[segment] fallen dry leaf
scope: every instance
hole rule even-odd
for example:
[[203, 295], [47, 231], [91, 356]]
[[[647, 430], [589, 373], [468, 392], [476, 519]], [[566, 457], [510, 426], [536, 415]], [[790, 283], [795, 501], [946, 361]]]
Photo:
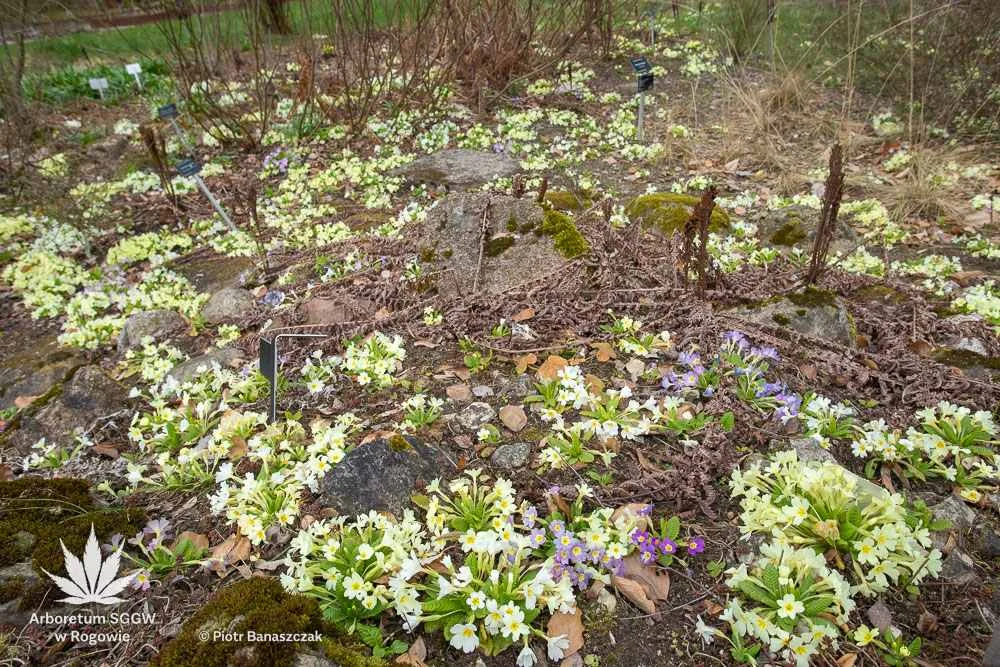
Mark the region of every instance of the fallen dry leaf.
[[12, 470], [8, 465], [4, 464], [0, 464], [0, 481], [12, 481], [14, 477]]
[[852, 652], [843, 655], [837, 659], [837, 663], [838, 667], [853, 667], [857, 661], [858, 655], [857, 653]]
[[568, 639], [569, 645], [564, 651], [564, 658], [577, 653], [584, 645], [582, 613], [578, 607], [573, 613], [557, 613], [550, 617], [547, 628], [548, 638], [563, 635]]
[[407, 652], [397, 657], [395, 661], [397, 664], [408, 665], [411, 667], [426, 667], [427, 650], [422, 637], [418, 637], [410, 646]]
[[515, 322], [520, 322], [528, 320], [535, 316], [535, 311], [532, 307], [528, 307], [523, 309], [510, 318]]
[[250, 541], [245, 537], [234, 533], [223, 542], [212, 549], [209, 559], [208, 569], [217, 573], [220, 577], [225, 575], [229, 565], [245, 560], [249, 557], [251, 549]]
[[515, 357], [515, 369], [518, 374], [524, 374], [529, 366], [537, 362], [537, 357], [533, 352], [528, 354]]
[[115, 445], [109, 442], [103, 442], [92, 445], [91, 449], [94, 453], [112, 459], [117, 459], [120, 453]]
[[653, 601], [661, 601], [668, 599], [670, 587], [670, 576], [665, 572], [659, 573], [656, 568], [647, 566], [642, 563], [637, 555], [631, 555], [622, 560], [622, 576], [640, 583], [645, 591], [648, 598]]
[[807, 380], [814, 381], [817, 376], [817, 369], [815, 365], [809, 364], [803, 364], [798, 366], [798, 369]]
[[647, 614], [651, 614], [655, 613], [655, 605], [646, 595], [644, 589], [638, 582], [622, 577], [616, 575], [612, 575], [612, 583], [618, 591], [624, 595], [638, 608]]
[[917, 628], [919, 634], [926, 635], [934, 633], [938, 626], [938, 617], [928, 610], [924, 610], [918, 619]]
[[36, 400], [41, 397], [38, 395], [27, 395], [25, 396], [19, 396], [15, 397], [14, 402], [14, 406], [18, 409], [24, 409], [28, 407]]
[[583, 667], [584, 663], [582, 658], [579, 653], [575, 653], [564, 658], [560, 663], [560, 667]]
[[934, 349], [931, 344], [923, 340], [915, 340], [908, 343], [907, 348], [916, 354], [923, 356], [928, 356]]
[[586, 374], [584, 378], [585, 385], [590, 393], [595, 394], [600, 394], [603, 390], [605, 386], [603, 381], [595, 375], [591, 374]]
[[245, 439], [239, 436], [234, 436], [231, 440], [231, 445], [229, 449], [228, 456], [229, 460], [236, 460], [246, 455], [247, 451], [247, 443]]
[[558, 371], [566, 367], [568, 364], [567, 360], [560, 356], [556, 355], [550, 355], [541, 366], [537, 369], [536, 373], [539, 379], [543, 381], [552, 381], [558, 378]]
[[591, 347], [596, 350], [596, 358], [598, 362], [607, 362], [616, 358], [616, 354], [612, 345], [606, 342], [596, 342], [591, 343]]
[[178, 535], [173, 544], [175, 548], [179, 543], [185, 539], [189, 540], [193, 545], [200, 549], [204, 550], [209, 548], [209, 541], [208, 537], [202, 534], [191, 531], [184, 531]]

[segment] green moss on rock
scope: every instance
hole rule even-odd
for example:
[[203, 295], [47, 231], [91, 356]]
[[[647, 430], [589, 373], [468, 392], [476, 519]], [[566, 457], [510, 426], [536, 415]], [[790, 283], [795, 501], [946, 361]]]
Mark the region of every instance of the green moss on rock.
[[547, 210], [543, 215], [542, 221], [537, 230], [538, 233], [552, 237], [556, 250], [566, 258], [574, 258], [589, 252], [589, 244], [573, 222], [571, 217], [565, 213], [553, 210]]
[[944, 349], [938, 351], [933, 354], [933, 358], [940, 363], [962, 369], [976, 368], [977, 367], [993, 370], [1000, 370], [1000, 357], [989, 357], [969, 350], [957, 349]]
[[44, 597], [49, 603], [53, 596], [45, 596], [51, 583], [44, 571], [65, 577], [66, 572], [61, 543], [73, 553], [82, 553], [92, 527], [99, 540], [106, 541], [115, 533], [130, 536], [140, 531], [146, 520], [144, 513], [137, 509], [98, 508], [90, 496], [88, 482], [77, 479], [45, 479], [34, 477], [24, 477], [14, 481], [0, 483], [0, 504], [5, 510], [0, 516], [0, 568], [28, 561], [42, 582], [30, 587], [22, 585], [19, 589], [13, 584], [0, 593], [0, 597], [10, 599], [21, 597], [21, 610], [37, 607]]
[[861, 301], [870, 302], [880, 301], [889, 303], [898, 304], [906, 302], [908, 298], [905, 294], [891, 287], [883, 285], [871, 285], [859, 289], [854, 292], [853, 296]]
[[[674, 193], [652, 193], [637, 197], [626, 207], [625, 212], [630, 219], [639, 221], [648, 226], [653, 226], [665, 234], [669, 235], [681, 230], [689, 219], [694, 208], [699, 201], [699, 197], [691, 195]], [[729, 227], [730, 221], [729, 214], [716, 205], [711, 214], [710, 230], [717, 232]]]
[[807, 234], [800, 220], [796, 219], [792, 219], [787, 222], [772, 234], [769, 240], [771, 244], [785, 246], [792, 246], [806, 238]]
[[583, 210], [593, 205], [592, 200], [581, 194], [568, 191], [550, 191], [546, 193], [544, 201], [551, 209], [564, 212]]
[[[184, 623], [179, 634], [167, 644], [151, 664], [158, 667], [186, 667], [193, 664], [202, 667], [292, 665], [296, 653], [307, 647], [324, 652], [344, 667], [378, 667], [384, 663], [363, 654], [361, 647], [345, 644], [332, 626], [324, 621], [317, 600], [303, 596], [287, 594], [275, 578], [253, 577], [223, 588], [200, 610]], [[205, 641], [199, 638], [204, 632], [224, 631], [245, 634], [251, 630], [257, 633], [298, 633], [315, 632], [328, 635], [322, 643], [254, 642]]]
[[804, 308], [810, 308], [828, 306], [836, 306], [836, 295], [833, 291], [817, 288], [810, 285], [800, 291], [787, 295], [787, 299], [795, 305]]
[[491, 238], [484, 244], [484, 254], [489, 257], [495, 257], [501, 254], [514, 245], [515, 241], [514, 237], [509, 235], [502, 235]]

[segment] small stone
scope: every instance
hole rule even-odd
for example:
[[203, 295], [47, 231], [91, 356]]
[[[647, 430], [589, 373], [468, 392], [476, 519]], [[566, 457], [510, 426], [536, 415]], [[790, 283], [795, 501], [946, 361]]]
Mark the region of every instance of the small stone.
[[943, 501], [929, 508], [936, 520], [947, 520], [951, 525], [951, 529], [955, 530], [959, 533], [964, 533], [972, 526], [975, 521], [976, 517], [975, 511], [964, 502], [956, 496], [952, 495]]
[[207, 324], [218, 324], [230, 321], [238, 321], [247, 318], [254, 310], [256, 306], [253, 296], [247, 290], [240, 288], [225, 288], [214, 294], [202, 310], [202, 316]]
[[951, 346], [955, 349], [970, 352], [986, 357], [990, 356], [987, 348], [983, 341], [977, 338], [970, 338], [962, 337]]
[[524, 467], [528, 463], [531, 450], [531, 445], [528, 443], [516, 443], [514, 444], [507, 444], [499, 446], [491, 456], [491, 461], [495, 466], [508, 469], [514, 469]]
[[496, 412], [488, 403], [482, 402], [474, 402], [469, 405], [459, 413], [456, 419], [463, 428], [468, 431], [477, 431], [484, 424], [490, 421], [496, 416]]
[[965, 585], [975, 582], [978, 578], [973, 561], [969, 556], [959, 549], [954, 549], [944, 560], [942, 564], [941, 577], [944, 581], [956, 585]]
[[771, 441], [771, 447], [772, 451], [781, 451], [791, 449], [796, 452], [800, 461], [805, 462], [827, 462], [836, 463], [836, 460], [829, 451], [821, 447], [815, 438], [796, 438], [787, 442], [779, 440]]
[[500, 409], [499, 414], [500, 419], [506, 428], [516, 433], [524, 429], [527, 424], [527, 417], [521, 405], [506, 405]]
[[1000, 557], [1000, 536], [994, 530], [988, 529], [982, 538], [979, 550], [984, 559], [994, 559]]
[[883, 635], [887, 634], [892, 625], [893, 621], [892, 613], [882, 600], [879, 600], [869, 608], [867, 612], [867, 616], [871, 624], [878, 629]]
[[156, 341], [161, 341], [187, 328], [187, 321], [178, 313], [168, 310], [156, 310], [136, 313], [130, 316], [126, 321], [119, 336], [117, 346], [119, 354], [141, 346], [144, 338], [149, 337]]
[[339, 667], [337, 663], [333, 662], [325, 657], [312, 652], [301, 652], [296, 655], [292, 663], [292, 667]]
[[637, 358], [633, 358], [625, 364], [625, 370], [629, 372], [634, 377], [640, 376], [645, 370], [645, 362]]
[[1000, 624], [996, 624], [993, 628], [991, 639], [984, 655], [983, 667], [1000, 667]]
[[451, 385], [446, 388], [446, 393], [449, 398], [454, 401], [459, 401], [463, 402], [471, 399], [472, 394], [467, 384], [456, 384], [455, 385]]
[[477, 397], [482, 398], [494, 395], [494, 391], [491, 387], [484, 385], [478, 385], [472, 388], [472, 393]]

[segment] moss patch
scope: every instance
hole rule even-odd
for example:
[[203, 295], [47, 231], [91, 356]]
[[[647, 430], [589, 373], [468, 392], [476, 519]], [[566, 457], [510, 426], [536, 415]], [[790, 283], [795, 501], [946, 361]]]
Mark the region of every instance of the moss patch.
[[567, 191], [550, 191], [546, 193], [544, 201], [551, 209], [559, 211], [577, 211], [589, 208], [593, 204], [592, 200], [581, 194]]
[[836, 294], [829, 290], [820, 289], [810, 285], [798, 292], [787, 295], [787, 299], [795, 305], [803, 308], [807, 308], [831, 306], [836, 306]]
[[[648, 226], [652, 226], [669, 235], [681, 230], [689, 219], [700, 198], [692, 195], [672, 193], [652, 193], [637, 197], [626, 207], [625, 212], [630, 219], [639, 221]], [[729, 214], [716, 205], [711, 214], [710, 231], [719, 232], [730, 225]]]
[[993, 370], [1000, 370], [1000, 358], [996, 357], [988, 357], [969, 350], [953, 349], [944, 349], [934, 353], [933, 358], [940, 363], [962, 369], [966, 369], [978, 367]]
[[903, 303], [908, 300], [905, 294], [891, 287], [883, 285], [873, 285], [861, 288], [854, 292], [853, 296], [859, 300], [866, 302], [875, 302], [879, 301], [897, 304]]
[[788, 326], [791, 321], [789, 317], [781, 313], [774, 313], [772, 316], [772, 320], [777, 324], [781, 326]]
[[82, 553], [92, 526], [99, 540], [106, 543], [114, 533], [130, 536], [140, 531], [146, 520], [144, 513], [136, 509], [98, 508], [90, 497], [88, 481], [76, 479], [46, 479], [27, 477], [13, 481], [0, 483], [0, 504], [5, 510], [0, 516], [0, 566], [6, 566], [29, 560], [34, 570], [43, 581], [38, 586], [16, 590], [13, 584], [2, 591], [2, 598], [9, 599], [22, 596], [21, 609], [36, 607], [50, 587], [49, 580], [43, 570], [66, 577], [64, 558], [60, 541], [73, 553]]
[[769, 240], [772, 245], [791, 246], [806, 238], [807, 235], [800, 220], [796, 219], [792, 219], [786, 223], [772, 234]]
[[566, 258], [573, 258], [587, 253], [590, 249], [589, 244], [579, 231], [569, 215], [555, 210], [546, 210], [537, 232], [541, 234], [552, 237], [556, 250]]
[[279, 642], [238, 642], [202, 641], [198, 635], [203, 632], [225, 631], [245, 634], [251, 630], [258, 633], [291, 633], [318, 632], [336, 637], [324, 641], [321, 646], [311, 645], [336, 659], [342, 667], [379, 667], [383, 662], [364, 655], [359, 648], [348, 646], [337, 638], [335, 630], [323, 620], [317, 601], [304, 596], [287, 594], [275, 578], [253, 577], [224, 588], [198, 612], [184, 623], [180, 632], [150, 664], [161, 667], [177, 667], [191, 665], [214, 667], [285, 665], [292, 664], [295, 654], [307, 645]]
[[515, 241], [514, 237], [509, 235], [502, 235], [491, 238], [484, 244], [484, 254], [489, 257], [495, 257], [501, 254], [514, 245]]

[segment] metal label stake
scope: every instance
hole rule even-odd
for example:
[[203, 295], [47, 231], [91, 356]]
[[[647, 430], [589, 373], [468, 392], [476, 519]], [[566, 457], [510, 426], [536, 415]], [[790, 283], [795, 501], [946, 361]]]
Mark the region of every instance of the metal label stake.
[[259, 348], [259, 367], [261, 374], [268, 378], [269, 386], [268, 423], [275, 423], [277, 411], [277, 380], [279, 372], [278, 345], [279, 340], [283, 338], [327, 338], [327, 334], [291, 333], [275, 334], [272, 341], [268, 341], [261, 337]]
[[237, 229], [232, 221], [219, 202], [210, 191], [199, 174], [201, 170], [201, 166], [196, 160], [188, 158], [178, 163], [177, 168], [178, 173], [183, 176], [192, 178], [195, 182], [202, 193], [209, 201], [215, 210], [223, 219], [230, 229], [235, 232]]
[[639, 97], [639, 101], [637, 117], [637, 140], [640, 142], [644, 141], [645, 92], [653, 87], [654, 77], [652, 71], [652, 67], [646, 58], [641, 56], [629, 59], [637, 76], [637, 93]]
[[177, 107], [175, 102], [159, 107], [158, 112], [159, 117], [168, 121], [171, 125], [177, 135], [188, 150], [192, 153], [195, 151], [195, 147], [186, 134], [179, 125], [176, 120], [179, 114]]

